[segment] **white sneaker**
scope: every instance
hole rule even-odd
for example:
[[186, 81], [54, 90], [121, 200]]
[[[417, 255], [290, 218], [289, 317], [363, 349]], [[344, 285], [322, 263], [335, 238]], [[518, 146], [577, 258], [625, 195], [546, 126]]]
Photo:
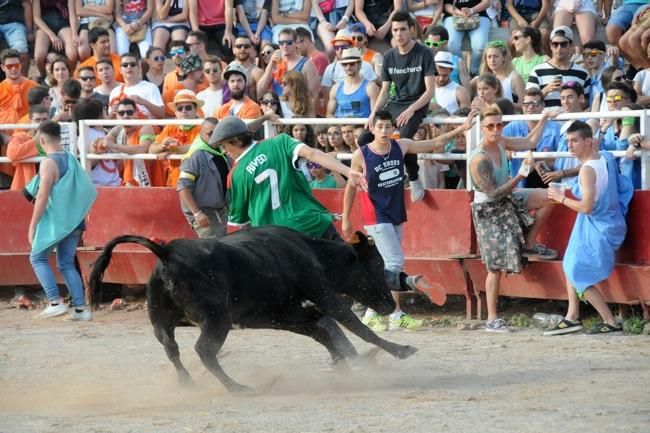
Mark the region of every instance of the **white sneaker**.
[[63, 302], [56, 305], [49, 305], [40, 313], [35, 316], [34, 315], [34, 319], [43, 319], [60, 316], [66, 314], [68, 311], [68, 306]]
[[67, 316], [64, 320], [69, 321], [88, 321], [92, 320], [92, 315], [91, 311], [87, 308], [83, 308], [85, 309], [81, 312], [78, 312], [73, 308], [71, 314]]
[[424, 194], [425, 192], [422, 184], [420, 180], [419, 179], [414, 181], [409, 181], [412, 202], [420, 201], [424, 198]]

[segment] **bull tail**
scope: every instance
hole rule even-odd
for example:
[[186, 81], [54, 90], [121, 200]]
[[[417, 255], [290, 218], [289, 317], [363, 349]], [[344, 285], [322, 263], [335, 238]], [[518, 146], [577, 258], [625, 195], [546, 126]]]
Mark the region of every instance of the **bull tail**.
[[118, 236], [105, 245], [100, 255], [94, 264], [89, 280], [89, 296], [88, 303], [97, 309], [101, 293], [103, 275], [110, 262], [114, 248], [118, 245], [124, 243], [136, 243], [145, 247], [154, 253], [160, 260], [165, 261], [168, 256], [168, 251], [164, 246], [144, 237], [132, 235]]

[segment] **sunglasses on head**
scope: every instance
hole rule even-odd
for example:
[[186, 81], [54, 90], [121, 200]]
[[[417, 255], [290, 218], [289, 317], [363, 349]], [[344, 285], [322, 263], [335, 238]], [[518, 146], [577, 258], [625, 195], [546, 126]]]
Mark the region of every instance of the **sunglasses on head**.
[[21, 66], [20, 62], [15, 64], [5, 64], [4, 67], [9, 70], [16, 70], [20, 68]]
[[344, 50], [350, 48], [350, 45], [335, 45], [334, 48], [335, 51]]
[[599, 50], [593, 49], [592, 50], [583, 52], [583, 57], [596, 57], [601, 54], [604, 54], [604, 52]]
[[130, 68], [134, 68], [138, 65], [137, 62], [123, 62], [125, 63], [121, 63], [121, 67], [125, 68], [132, 67]]
[[306, 165], [308, 169], [317, 169], [321, 168], [321, 165], [313, 162], [307, 162]]
[[562, 48], [566, 48], [568, 47], [570, 43], [569, 41], [565, 41], [557, 42], [552, 41], [550, 45], [554, 48], [558, 48], [558, 47]]
[[235, 45], [235, 48], [240, 49], [250, 49], [251, 47], [251, 45], [249, 44], [239, 44]]
[[189, 105], [177, 105], [176, 107], [176, 111], [179, 112], [189, 112], [193, 110], [194, 108], [195, 107], [191, 104], [187, 104]]
[[167, 58], [163, 55], [157, 55], [159, 56], [154, 56], [153, 59], [155, 61], [160, 61], [164, 62], [166, 59]]
[[220, 69], [216, 67], [214, 68], [208, 68], [204, 69], [204, 73], [206, 74], [215, 73], [213, 74], [218, 74], [220, 71]]
[[277, 103], [275, 100], [271, 99], [262, 99], [261, 101], [260, 99], [260, 104], [263, 105], [269, 106], [273, 105], [277, 105]]
[[486, 47], [505, 47], [506, 45], [506, 43], [502, 40], [495, 40], [487, 42]]
[[294, 44], [294, 41], [292, 40], [279, 40], [278, 43], [278, 45], [282, 46], [287, 45], [285, 46], [290, 46]]
[[447, 43], [447, 40], [433, 41], [429, 40], [425, 40], [425, 45], [429, 47], [432, 47], [437, 48], [441, 46], [446, 43]]
[[81, 76], [78, 78], [82, 81], [91, 81], [96, 79], [96, 77], [94, 76]]
[[501, 130], [504, 128], [504, 123], [500, 122], [502, 123], [487, 124], [483, 125], [484, 127], [490, 131]]
[[613, 96], [607, 96], [606, 98], [607, 102], [619, 102], [624, 99], [628, 99], [628, 98], [621, 95], [615, 95]]
[[168, 54], [169, 54], [170, 57], [173, 57], [177, 55], [181, 55], [185, 53], [185, 49], [184, 48], [180, 48], [175, 50], [170, 50]]
[[127, 110], [123, 110], [117, 111], [117, 115], [121, 117], [134, 115], [135, 111], [136, 110], [128, 109]]

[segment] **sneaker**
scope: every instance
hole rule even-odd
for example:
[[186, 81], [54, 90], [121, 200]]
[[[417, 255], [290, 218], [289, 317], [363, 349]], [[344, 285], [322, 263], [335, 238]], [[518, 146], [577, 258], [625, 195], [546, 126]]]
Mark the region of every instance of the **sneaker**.
[[428, 297], [431, 302], [437, 305], [441, 306], [445, 304], [447, 296], [446, 295], [446, 291], [443, 286], [437, 283], [431, 283], [422, 275], [415, 275], [413, 276], [408, 276], [405, 280], [406, 285], [413, 291], [416, 292], [421, 293]]
[[92, 320], [92, 315], [91, 311], [87, 308], [84, 308], [84, 310], [80, 312], [78, 312], [73, 308], [71, 314], [65, 318], [64, 319], [64, 320], [69, 321], [88, 321]]
[[623, 332], [622, 324], [616, 324], [615, 326], [605, 323], [599, 323], [586, 332], [590, 335], [597, 335], [617, 333]]
[[498, 319], [487, 321], [485, 328], [485, 332], [502, 333], [511, 333], [512, 331], [507, 325], [504, 319], [498, 318]]
[[34, 315], [34, 319], [43, 319], [55, 317], [63, 315], [68, 312], [68, 306], [63, 302], [56, 305], [50, 304], [40, 313], [35, 316]]
[[574, 321], [564, 318], [556, 325], [543, 333], [544, 336], [562, 335], [580, 331], [584, 328], [581, 320], [576, 320]]
[[416, 180], [414, 181], [409, 181], [412, 202], [421, 201], [424, 197], [424, 192], [425, 194], [424, 188], [420, 180]]
[[536, 258], [544, 260], [551, 260], [555, 259], [558, 255], [557, 251], [540, 244], [536, 244], [529, 248], [524, 247], [522, 251], [522, 256], [530, 258]]
[[412, 331], [422, 329], [424, 322], [423, 320], [416, 319], [404, 313], [398, 320], [389, 319], [389, 330], [403, 330]]
[[380, 316], [376, 314], [376, 315], [369, 317], [365, 317], [362, 319], [362, 323], [375, 332], [380, 332], [388, 330], [388, 325], [385, 319]]

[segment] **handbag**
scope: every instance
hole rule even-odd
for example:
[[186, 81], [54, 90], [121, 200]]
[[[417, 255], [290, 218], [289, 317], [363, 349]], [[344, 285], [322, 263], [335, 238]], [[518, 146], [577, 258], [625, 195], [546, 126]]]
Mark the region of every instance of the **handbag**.
[[[479, 26], [480, 22], [479, 16], [475, 14], [475, 15], [469, 17], [461, 16], [453, 16], [453, 23], [455, 30], [460, 31], [467, 31], [475, 29]], [[456, 6], [456, 2], [454, 0], [454, 6]]]
[[325, 15], [329, 13], [335, 9], [336, 1], [337, 0], [321, 0], [323, 1], [319, 1], [319, 6], [322, 11]]
[[144, 25], [140, 28], [140, 29], [128, 36], [130, 42], [135, 43], [142, 41], [145, 39], [148, 26]]

